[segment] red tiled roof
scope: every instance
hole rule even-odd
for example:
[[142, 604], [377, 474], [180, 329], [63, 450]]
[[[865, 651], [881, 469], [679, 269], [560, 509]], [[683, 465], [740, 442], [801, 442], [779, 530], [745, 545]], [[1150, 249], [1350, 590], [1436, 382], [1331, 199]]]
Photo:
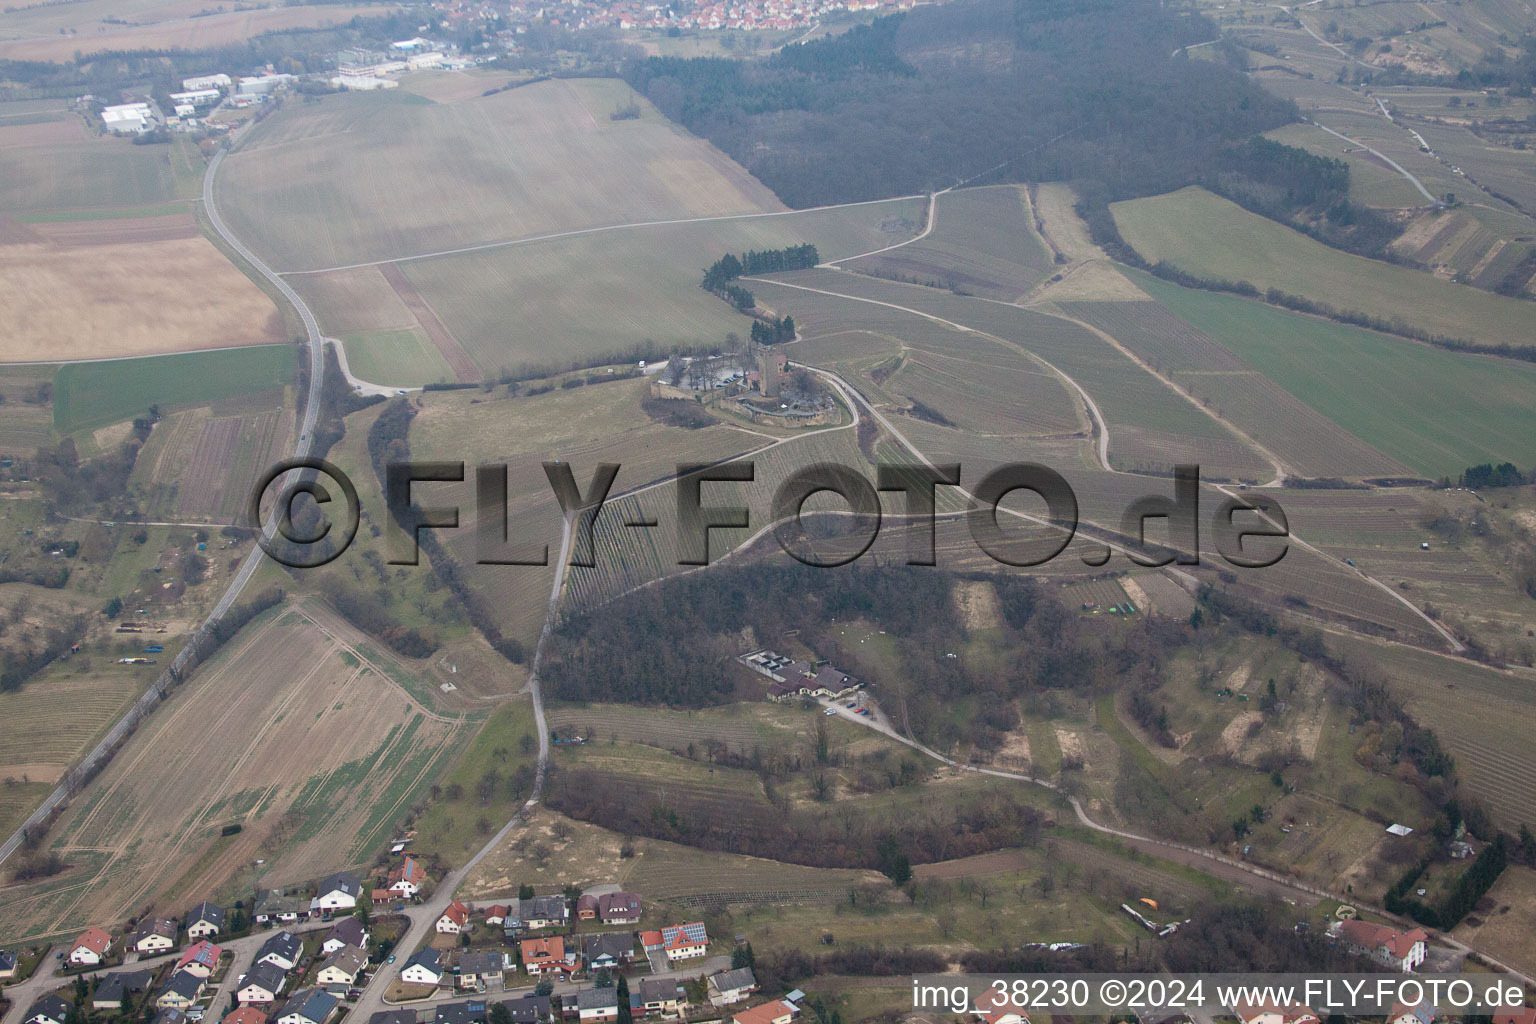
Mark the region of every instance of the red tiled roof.
[[267, 1024], [267, 1015], [252, 1007], [240, 1007], [222, 1018], [221, 1024]]
[[1368, 949], [1384, 948], [1393, 956], [1399, 959], [1407, 958], [1416, 943], [1427, 942], [1428, 936], [1422, 929], [1415, 928], [1405, 933], [1400, 933], [1388, 927], [1358, 920], [1350, 920], [1341, 923], [1338, 930], [1340, 935], [1348, 941]]
[[544, 963], [554, 961], [564, 961], [565, 957], [564, 940], [562, 936], [547, 937], [521, 940], [521, 950], [524, 963]]
[[84, 947], [99, 955], [104, 954], [111, 944], [111, 937], [106, 931], [98, 927], [93, 926], [86, 929], [74, 942], [72, 949]]
[[788, 1014], [792, 1014], [796, 1011], [794, 1006], [782, 1000], [775, 1000], [749, 1009], [737, 1012], [732, 1015], [736, 1024], [770, 1024], [774, 1020]]
[[454, 900], [441, 916], [448, 919], [461, 926], [466, 923], [469, 917], [469, 908], [459, 900]]
[[176, 966], [177, 970], [195, 961], [213, 970], [222, 952], [222, 948], [205, 940], [197, 943], [186, 950], [177, 962]]
[[426, 872], [413, 857], [406, 856], [402, 864], [389, 872], [388, 881], [391, 886], [398, 882], [403, 881], [418, 885], [426, 879]]

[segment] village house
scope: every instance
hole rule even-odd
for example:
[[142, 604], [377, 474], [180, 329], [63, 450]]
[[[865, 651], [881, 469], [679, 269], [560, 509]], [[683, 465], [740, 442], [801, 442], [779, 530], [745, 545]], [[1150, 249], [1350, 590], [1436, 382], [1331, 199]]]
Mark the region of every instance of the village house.
[[631, 1012], [651, 1016], [673, 1016], [679, 1012], [683, 999], [677, 980], [642, 978], [636, 986], [631, 989]]
[[91, 997], [91, 1007], [96, 1010], [107, 1011], [120, 1011], [124, 1009], [125, 1001], [147, 992], [153, 978], [153, 972], [146, 970], [122, 971], [107, 976], [98, 986]]
[[262, 1012], [252, 1007], [241, 1006], [230, 1012], [223, 1017], [220, 1024], [267, 1024], [267, 1016]]
[[581, 958], [589, 971], [613, 969], [630, 962], [634, 959], [634, 938], [631, 933], [611, 932], [584, 935], [580, 936]]
[[286, 985], [286, 974], [282, 969], [270, 962], [261, 962], [254, 965], [247, 973], [236, 989], [236, 1001], [243, 1005], [257, 1005], [266, 1006], [274, 1004]]
[[397, 897], [387, 889], [383, 888], [375, 888], [371, 890], [371, 901], [376, 908], [383, 907], [396, 901]]
[[362, 922], [353, 916], [338, 920], [329, 931], [321, 947], [322, 954], [329, 955], [346, 946], [351, 946], [366, 950], [370, 938], [369, 934]]
[[67, 961], [72, 965], [98, 965], [107, 957], [112, 943], [111, 936], [103, 929], [93, 926], [88, 928], [77, 937], [71, 945]]
[[700, 922], [693, 922], [687, 924], [663, 927], [662, 932], [663, 948], [669, 962], [706, 956], [708, 947], [708, 939], [704, 923]]
[[54, 994], [49, 994], [34, 1002], [28, 1009], [24, 1024], [64, 1024], [70, 1014], [71, 1004]]
[[1438, 1014], [1437, 1009], [1431, 1004], [1426, 1001], [1414, 1005], [1410, 1005], [1399, 1002], [1394, 1004], [1386, 1020], [1388, 1024], [1433, 1024]]
[[576, 993], [577, 1019], [584, 1024], [604, 1024], [618, 1019], [617, 989], [614, 987], [584, 989]]
[[289, 931], [280, 931], [269, 937], [259, 949], [255, 959], [257, 964], [268, 964], [274, 966], [284, 972], [291, 970], [295, 967], [302, 955], [303, 943], [299, 936]]
[[520, 945], [524, 969], [531, 976], [535, 977], [550, 973], [564, 972], [568, 974], [575, 968], [575, 954], [567, 952], [564, 939], [558, 936], [522, 940]]
[[553, 1016], [550, 998], [528, 994], [520, 998], [507, 1000], [502, 1003], [507, 1009], [514, 1024], [548, 1024], [553, 1020]]
[[301, 897], [289, 896], [278, 890], [270, 890], [259, 895], [254, 906], [253, 917], [258, 924], [279, 923], [292, 923], [309, 916], [309, 902]]
[[151, 954], [165, 952], [175, 947], [178, 930], [177, 922], [168, 918], [148, 918], [140, 922], [132, 937], [132, 948], [142, 954]]
[[775, 1000], [749, 1009], [735, 1012], [731, 1018], [734, 1024], [789, 1024], [800, 1013], [796, 1006], [784, 1000]]
[[467, 989], [480, 989], [491, 984], [501, 984], [506, 966], [504, 954], [496, 951], [487, 952], [466, 952], [460, 957], [458, 980], [459, 987]]
[[502, 904], [494, 904], [484, 909], [484, 922], [489, 926], [504, 925], [506, 917], [509, 911], [509, 906]]
[[405, 984], [432, 986], [439, 985], [444, 972], [439, 951], [426, 947], [411, 957], [401, 971], [400, 978]]
[[570, 918], [569, 905], [563, 895], [549, 895], [517, 900], [516, 905], [509, 905], [508, 912], [503, 924], [504, 930], [509, 935], [568, 925]]
[[206, 979], [188, 971], [176, 971], [163, 986], [155, 1002], [156, 1007], [160, 1009], [179, 1009], [184, 1011], [190, 1008], [201, 995], [206, 985]]
[[384, 1011], [377, 1011], [370, 1015], [367, 1024], [418, 1024], [418, 1018], [415, 1010], [386, 1010]]
[[361, 881], [355, 875], [345, 872], [338, 872], [322, 880], [317, 889], [316, 895], [310, 902], [310, 910], [322, 912], [354, 909], [363, 890]]
[[151, 1024], [194, 1024], [186, 1011], [178, 1008], [165, 1008], [159, 1010], [154, 1017]]
[[175, 970], [180, 971], [184, 970], [205, 979], [212, 974], [223, 951], [221, 947], [204, 940], [188, 948], [177, 961]]
[[344, 990], [355, 985], [367, 965], [367, 956], [360, 948], [348, 945], [337, 949], [323, 962], [316, 975], [316, 983], [327, 988], [340, 988]]
[[620, 891], [602, 894], [598, 898], [598, 917], [604, 925], [633, 924], [640, 922], [642, 914], [641, 900], [635, 893]]
[[1427, 933], [1418, 927], [1402, 933], [1388, 927], [1359, 920], [1349, 920], [1335, 923], [1329, 930], [1332, 935], [1346, 946], [1398, 971], [1408, 973], [1422, 964], [1427, 954]]
[[758, 986], [751, 967], [744, 967], [709, 976], [707, 987], [708, 997], [712, 1005], [718, 1008], [745, 1000], [752, 993], [758, 990]]
[[1319, 1019], [1309, 1008], [1296, 1004], [1250, 1004], [1238, 1003], [1233, 1006], [1234, 1013], [1243, 1024], [1320, 1024]]
[[403, 898], [414, 898], [426, 882], [427, 876], [425, 871], [414, 857], [406, 856], [401, 864], [390, 871], [387, 878], [387, 889]]
[[324, 1024], [334, 1011], [338, 1003], [336, 997], [320, 989], [314, 988], [297, 990], [284, 1006], [277, 1018], [277, 1024]]
[[434, 1024], [485, 1024], [488, 1020], [488, 1004], [483, 1000], [472, 1000], [462, 1002], [443, 1004], [435, 1007]]
[[205, 901], [192, 908], [185, 917], [185, 928], [189, 940], [205, 939], [218, 934], [223, 930], [225, 914], [222, 908]]
[[576, 916], [578, 921], [596, 920], [598, 914], [598, 895], [590, 893], [581, 893], [576, 902]]
[[0, 950], [0, 981], [8, 981], [14, 978], [18, 972], [18, 962], [16, 953]]
[[984, 1024], [1029, 1024], [1029, 1018], [1012, 1001], [1007, 993], [991, 988], [977, 996], [973, 1004], [973, 1016]]
[[436, 931], [443, 934], [459, 934], [471, 928], [469, 908], [462, 902], [455, 899], [445, 910], [436, 923]]

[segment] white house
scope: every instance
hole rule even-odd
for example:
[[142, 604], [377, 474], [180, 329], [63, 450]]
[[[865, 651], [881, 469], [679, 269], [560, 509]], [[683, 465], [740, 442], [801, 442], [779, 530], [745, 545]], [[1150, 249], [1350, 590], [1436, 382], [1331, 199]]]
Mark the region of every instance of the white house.
[[662, 929], [663, 947], [669, 962], [706, 956], [708, 947], [708, 939], [705, 926], [702, 922], [695, 922], [677, 926], [667, 926]]
[[294, 968], [302, 955], [303, 942], [294, 932], [280, 931], [269, 937], [259, 949], [256, 958], [256, 964], [270, 964], [284, 973]]
[[428, 948], [412, 956], [401, 971], [400, 976], [402, 982], [415, 985], [438, 985], [444, 973], [438, 951]]
[[361, 881], [354, 875], [346, 872], [339, 872], [322, 880], [310, 905], [312, 911], [330, 911], [354, 909], [363, 890]]
[[111, 937], [105, 930], [94, 926], [87, 929], [77, 937], [70, 949], [68, 960], [71, 965], [99, 965], [107, 955], [111, 946]]
[[350, 987], [354, 985], [366, 966], [367, 958], [361, 949], [353, 946], [344, 946], [326, 959], [322, 964], [316, 976], [316, 983], [327, 986], [337, 985]]
[[426, 872], [414, 857], [407, 856], [399, 866], [388, 873], [387, 890], [405, 898], [415, 897], [426, 880]]
[[193, 908], [185, 917], [185, 925], [188, 938], [192, 940], [206, 939], [222, 931], [225, 917], [223, 908], [204, 901]]
[[1246, 1004], [1240, 1003], [1233, 1006], [1234, 1013], [1243, 1024], [1320, 1024], [1319, 1019], [1309, 1008], [1296, 1004]]
[[142, 954], [151, 954], [165, 952], [175, 947], [178, 928], [176, 921], [166, 918], [148, 918], [140, 923], [133, 936], [132, 941], [133, 949]]
[[435, 927], [437, 932], [445, 934], [457, 934], [469, 930], [469, 908], [459, 900], [454, 900], [437, 920]]
[[270, 963], [257, 963], [246, 975], [236, 990], [236, 1000], [243, 1005], [254, 1005], [263, 1006], [273, 1004], [281, 993], [286, 983], [286, 976], [284, 971]]
[[336, 997], [320, 989], [308, 988], [297, 991], [283, 1007], [281, 1013], [276, 1019], [276, 1024], [323, 1024], [333, 1014], [338, 1002]]
[[1409, 973], [1422, 964], [1427, 956], [1427, 933], [1418, 927], [1402, 933], [1388, 927], [1355, 919], [1334, 923], [1329, 932], [1347, 945], [1385, 965], [1404, 973]]
[[336, 922], [329, 932], [321, 947], [322, 954], [329, 955], [347, 946], [366, 949], [369, 941], [369, 933], [360, 920], [355, 917], [347, 917]]
[[710, 1001], [716, 1008], [742, 1001], [758, 988], [752, 969], [748, 966], [709, 976], [707, 989]]

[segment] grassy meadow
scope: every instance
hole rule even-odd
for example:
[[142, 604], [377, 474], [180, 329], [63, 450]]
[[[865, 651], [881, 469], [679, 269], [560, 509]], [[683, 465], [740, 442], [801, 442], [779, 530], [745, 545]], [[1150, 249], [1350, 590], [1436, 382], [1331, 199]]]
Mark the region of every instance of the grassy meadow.
[[1197, 276], [1247, 281], [1262, 290], [1272, 287], [1341, 309], [1402, 322], [1432, 334], [1490, 344], [1529, 345], [1532, 314], [1530, 304], [1447, 281], [1426, 273], [1341, 252], [1194, 186], [1171, 194], [1113, 204], [1111, 208], [1123, 237], [1149, 262], [1166, 261]]

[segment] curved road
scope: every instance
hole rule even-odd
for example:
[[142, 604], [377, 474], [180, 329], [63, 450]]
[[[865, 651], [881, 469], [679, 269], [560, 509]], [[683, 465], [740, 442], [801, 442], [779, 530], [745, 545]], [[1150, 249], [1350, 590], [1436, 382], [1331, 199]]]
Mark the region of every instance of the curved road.
[[[220, 599], [171, 664], [79, 764], [71, 770], [43, 802], [0, 847], [0, 864], [19, 847], [26, 832], [44, 822], [70, 795], [74, 781], [97, 767], [168, 689], [175, 677], [189, 666], [196, 641], [219, 622], [238, 599], [265, 556], [260, 545], [254, 545]], [[269, 268], [227, 230], [214, 202], [214, 178], [226, 152], [221, 149], [208, 164], [203, 184], [203, 202], [212, 226], [230, 247], [280, 290], [298, 311], [306, 329], [310, 363], [308, 392], [294, 457], [308, 456], [317, 416], [324, 369], [323, 338], [313, 314], [299, 296]], [[276, 526], [275, 511], [263, 530], [269, 538]]]

